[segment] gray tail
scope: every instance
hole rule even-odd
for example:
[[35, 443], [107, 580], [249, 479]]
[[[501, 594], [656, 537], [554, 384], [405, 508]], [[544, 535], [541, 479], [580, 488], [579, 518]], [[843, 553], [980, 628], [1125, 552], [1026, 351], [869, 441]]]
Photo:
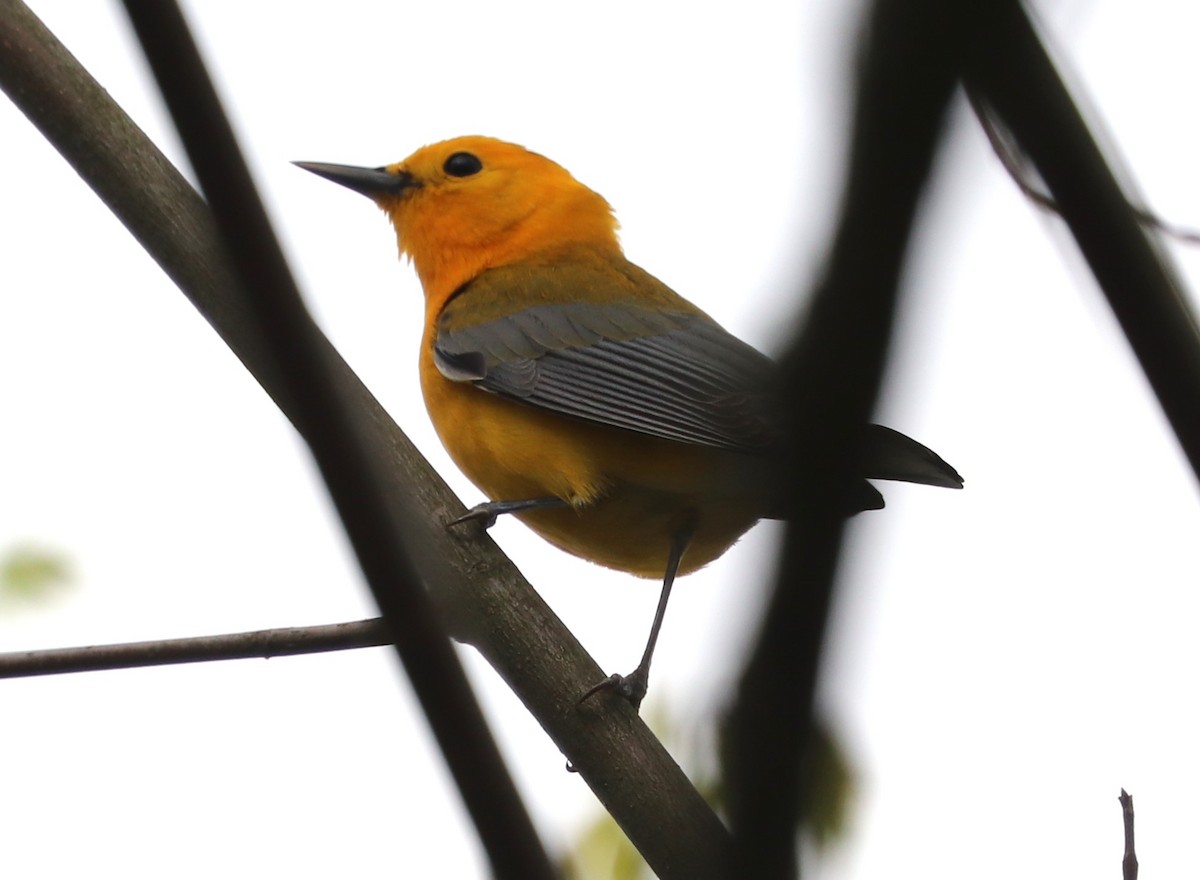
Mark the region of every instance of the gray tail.
[[955, 469], [933, 451], [914, 440], [892, 429], [878, 425], [868, 425], [863, 438], [861, 474], [866, 478], [902, 481], [940, 487], [961, 489], [965, 482]]
[[[868, 425], [862, 437], [861, 457], [858, 472], [864, 478], [911, 482], [932, 486], [961, 489], [964, 481], [956, 470], [934, 452], [916, 441], [892, 429], [877, 425]], [[866, 479], [852, 480], [842, 504], [842, 513], [848, 517], [862, 511], [884, 508], [884, 496]], [[795, 502], [789, 498], [776, 498], [766, 518], [789, 519], [794, 515]]]

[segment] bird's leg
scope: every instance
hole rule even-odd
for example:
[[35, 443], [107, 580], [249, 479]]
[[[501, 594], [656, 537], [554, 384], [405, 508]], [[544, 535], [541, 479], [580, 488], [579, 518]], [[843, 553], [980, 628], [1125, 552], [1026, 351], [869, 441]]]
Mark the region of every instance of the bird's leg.
[[471, 521], [480, 521], [485, 530], [491, 528], [499, 515], [515, 513], [531, 510], [566, 507], [570, 504], [562, 498], [553, 497], [508, 501], [493, 501], [480, 503], [469, 510], [463, 515], [449, 522], [446, 526], [451, 527]]
[[611, 689], [629, 701], [635, 709], [639, 708], [648, 688], [648, 675], [653, 653], [659, 636], [671, 590], [685, 551], [695, 531], [694, 525], [690, 524], [675, 534], [672, 540], [661, 592], [648, 640], [641, 659], [636, 668], [628, 675], [613, 674], [588, 690], [578, 701], [582, 703], [600, 691]]

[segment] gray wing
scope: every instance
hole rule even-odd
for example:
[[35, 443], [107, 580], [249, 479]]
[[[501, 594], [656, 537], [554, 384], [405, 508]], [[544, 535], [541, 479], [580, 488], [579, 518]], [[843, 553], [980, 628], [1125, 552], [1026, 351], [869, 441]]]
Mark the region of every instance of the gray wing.
[[654, 311], [627, 304], [542, 304], [480, 324], [460, 328], [443, 316], [434, 346], [438, 369], [451, 380], [468, 381], [483, 389], [551, 411], [604, 425], [684, 443], [744, 451], [762, 450], [778, 435], [768, 415], [768, 392], [774, 368], [771, 360], [730, 334], [704, 315]]

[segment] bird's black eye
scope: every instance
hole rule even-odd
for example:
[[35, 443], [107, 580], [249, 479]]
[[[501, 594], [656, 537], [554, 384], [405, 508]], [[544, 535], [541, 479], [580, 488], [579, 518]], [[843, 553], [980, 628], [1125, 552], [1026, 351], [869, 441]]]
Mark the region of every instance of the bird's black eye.
[[482, 164], [479, 158], [470, 152], [455, 152], [444, 161], [443, 170], [448, 174], [455, 177], [467, 177], [475, 174], [482, 170]]

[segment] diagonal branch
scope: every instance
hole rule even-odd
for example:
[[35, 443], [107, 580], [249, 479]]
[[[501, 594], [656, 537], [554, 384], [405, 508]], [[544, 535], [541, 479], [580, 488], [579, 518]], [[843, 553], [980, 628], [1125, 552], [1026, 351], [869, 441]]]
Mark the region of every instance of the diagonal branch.
[[365, 433], [350, 402], [341, 396], [322, 349], [320, 334], [304, 305], [218, 97], [178, 4], [172, 0], [126, 0], [125, 6], [215, 218], [221, 243], [239, 282], [234, 289], [248, 303], [252, 329], [278, 367], [295, 402], [291, 419], [312, 453], [365, 576], [394, 640], [395, 647], [497, 877], [553, 879], [555, 872], [492, 736], [462, 668], [405, 544], [406, 522], [421, 515], [404, 499], [395, 499], [383, 488], [389, 472], [384, 461], [370, 457]]

